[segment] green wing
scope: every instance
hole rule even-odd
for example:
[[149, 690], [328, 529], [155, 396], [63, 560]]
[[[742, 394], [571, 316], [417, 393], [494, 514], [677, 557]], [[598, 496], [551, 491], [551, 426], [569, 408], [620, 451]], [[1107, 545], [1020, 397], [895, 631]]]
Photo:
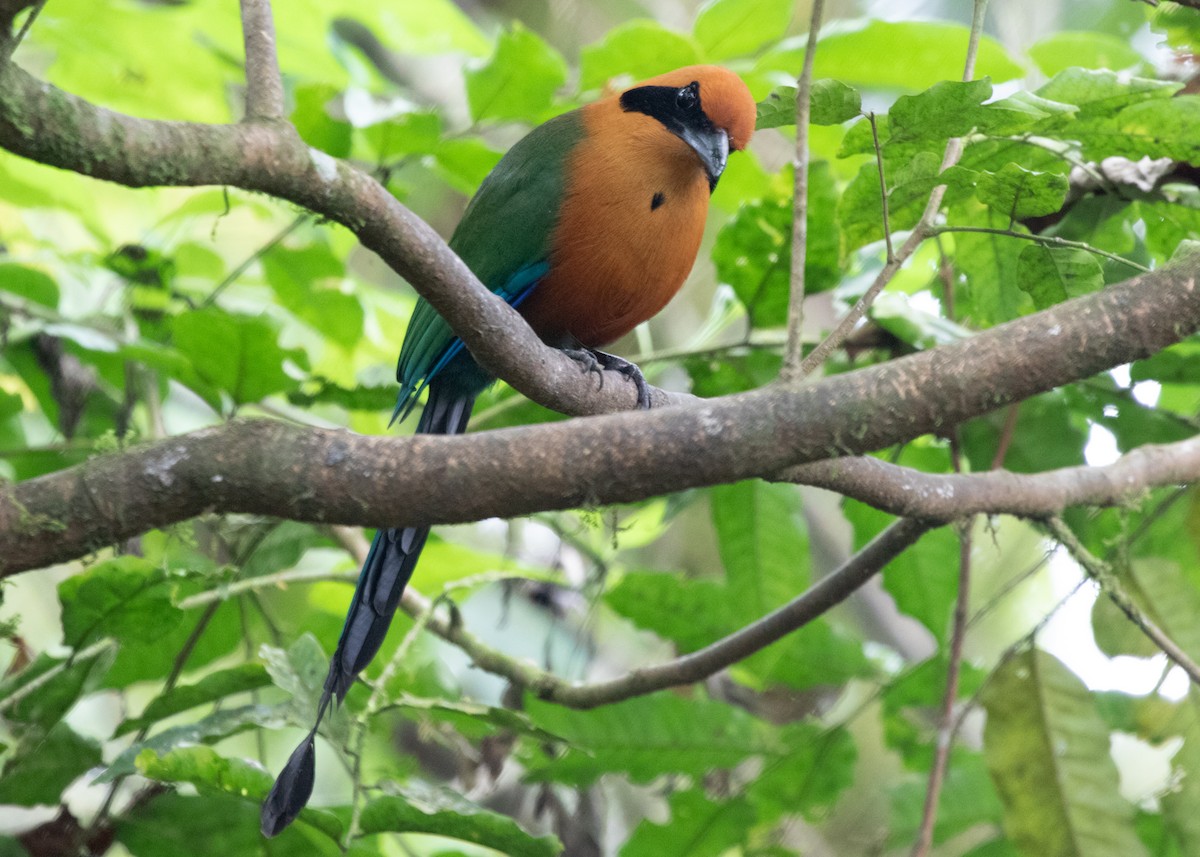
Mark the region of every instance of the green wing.
[[[579, 111], [573, 111], [546, 122], [514, 145], [486, 178], [466, 210], [449, 243], [483, 284], [512, 304], [524, 298], [546, 272], [551, 241], [563, 195], [567, 156], [583, 136], [583, 126]], [[450, 327], [423, 298], [414, 309], [399, 359], [397, 377], [402, 386], [397, 412], [406, 411], [429, 379], [442, 370], [462, 346]]]

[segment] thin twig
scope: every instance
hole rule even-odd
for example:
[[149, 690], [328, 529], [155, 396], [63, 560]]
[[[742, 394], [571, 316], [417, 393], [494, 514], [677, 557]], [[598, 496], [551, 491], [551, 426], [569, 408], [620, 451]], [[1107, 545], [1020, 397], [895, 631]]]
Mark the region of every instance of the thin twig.
[[1097, 248], [1084, 242], [1070, 240], [1058, 237], [1021, 232], [1009, 229], [982, 227], [945, 225], [936, 228], [935, 234], [968, 233], [998, 235], [1028, 241], [1047, 246], [1062, 248], [1079, 249], [1123, 265], [1142, 273], [1149, 272], [1149, 268], [1117, 254]]
[[[927, 205], [920, 219], [893, 259], [885, 264], [871, 285], [824, 340], [818, 344], [800, 364], [800, 377], [806, 376], [822, 364], [831, 352], [843, 343], [883, 289], [907, 260], [933, 231], [933, 226], [946, 190], [946, 185], [939, 185], [932, 191]], [[987, 0], [975, 0], [974, 13], [964, 68], [963, 80], [968, 81], [973, 78], [979, 42], [982, 36]], [[953, 138], [947, 142], [940, 170], [944, 171], [958, 162], [963, 150], [963, 138]]]
[[963, 648], [968, 620], [970, 565], [972, 538], [972, 521], [968, 519], [959, 525], [960, 563], [958, 589], [954, 612], [945, 690], [935, 749], [934, 763], [930, 771], [929, 780], [918, 838], [912, 850], [912, 857], [926, 857], [932, 844], [940, 794], [944, 784], [955, 733], [955, 705], [957, 700], [961, 671]]
[[24, 39], [38, 16], [46, 4], [47, 0], [38, 0], [32, 7], [16, 36], [6, 43], [0, 44], [0, 71], [11, 61], [16, 49]]
[[787, 345], [781, 375], [786, 382], [796, 377], [801, 363], [803, 342], [803, 304], [806, 290], [805, 275], [807, 242], [808, 186], [810, 156], [808, 148], [813, 66], [823, 13], [824, 0], [813, 0], [808, 38], [801, 72], [797, 82], [796, 111], [796, 135], [794, 163], [794, 193]]
[[275, 33], [271, 9], [269, 0], [240, 0], [245, 57], [246, 99], [245, 120], [270, 120], [281, 119], [284, 114], [284, 91], [276, 53]]
[[896, 259], [892, 241], [890, 225], [888, 194], [885, 178], [884, 161], [879, 140], [876, 115], [872, 110], [865, 115], [871, 127], [874, 150], [875, 150], [878, 175], [880, 186], [882, 222], [883, 233], [886, 250], [886, 262], [892, 262]]
[[298, 216], [265, 243], [253, 251], [240, 263], [219, 283], [212, 290], [199, 305], [201, 309], [212, 305], [223, 291], [231, 285], [249, 269], [252, 264], [266, 255], [306, 222], [311, 219], [313, 215], [306, 213]]
[[15, 690], [9, 695], [0, 700], [0, 713], [5, 712], [56, 678], [65, 671], [84, 661], [95, 658], [108, 649], [116, 646], [116, 642], [110, 638], [105, 638], [85, 648], [74, 653], [66, 659]]
[[1170, 660], [1184, 671], [1195, 686], [1200, 687], [1200, 667], [1160, 628], [1146, 616], [1133, 602], [1119, 582], [1108, 563], [1090, 553], [1069, 527], [1058, 516], [1046, 519], [1045, 524], [1056, 540], [1064, 546], [1090, 577], [1097, 582], [1101, 590]]

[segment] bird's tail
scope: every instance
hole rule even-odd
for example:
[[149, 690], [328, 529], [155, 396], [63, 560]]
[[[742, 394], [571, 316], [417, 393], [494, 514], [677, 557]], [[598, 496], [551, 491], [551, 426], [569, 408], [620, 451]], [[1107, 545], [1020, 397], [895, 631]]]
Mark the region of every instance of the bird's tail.
[[[311, 796], [315, 775], [315, 734], [331, 699], [342, 701], [358, 674], [368, 665], [380, 648], [406, 586], [411, 577], [429, 532], [429, 526], [382, 529], [377, 531], [361, 572], [340, 638], [331, 661], [313, 728], [287, 761], [262, 807], [261, 828], [264, 835], [273, 837], [292, 822]], [[427, 434], [458, 434], [465, 431], [475, 396], [446, 388], [435, 382], [429, 386], [429, 397], [415, 431]]]

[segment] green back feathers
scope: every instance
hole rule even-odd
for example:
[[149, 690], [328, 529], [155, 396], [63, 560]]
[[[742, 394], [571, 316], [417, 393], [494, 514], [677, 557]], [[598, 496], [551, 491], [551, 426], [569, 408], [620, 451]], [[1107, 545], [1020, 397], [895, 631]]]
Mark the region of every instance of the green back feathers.
[[[565, 170], [568, 156], [583, 136], [583, 120], [577, 109], [542, 124], [514, 145], [486, 178], [468, 206], [449, 243], [484, 285], [511, 303], [520, 301], [546, 272], [551, 243], [565, 189]], [[410, 404], [433, 374], [441, 371], [462, 347], [448, 325], [423, 298], [418, 302], [411, 319], [399, 359], [397, 378], [402, 386], [397, 413]]]

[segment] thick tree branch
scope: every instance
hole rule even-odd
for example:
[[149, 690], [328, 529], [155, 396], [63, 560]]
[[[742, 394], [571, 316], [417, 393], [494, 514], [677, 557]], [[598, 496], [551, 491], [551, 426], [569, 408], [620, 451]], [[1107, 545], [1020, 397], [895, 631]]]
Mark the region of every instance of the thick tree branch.
[[284, 91], [276, 53], [274, 24], [269, 0], [240, 0], [245, 57], [246, 101], [246, 120], [280, 120], [284, 113]]
[[[799, 388], [775, 387], [697, 404], [453, 437], [364, 437], [264, 421], [237, 422], [92, 460], [79, 466], [5, 488], [0, 494], [0, 572], [7, 574], [70, 559], [138, 533], [210, 511], [260, 513], [308, 521], [370, 525], [435, 524], [637, 500], [667, 492], [755, 477], [776, 478], [795, 465], [874, 450], [958, 423], [1019, 400], [1154, 353], [1200, 329], [1200, 260], [1194, 258], [978, 334], [975, 338]], [[959, 501], [941, 520], [959, 517], [970, 510]], [[825, 465], [827, 481], [837, 478], [839, 463]], [[1140, 455], [1165, 467], [1152, 448]], [[879, 505], [903, 505], [904, 493]], [[976, 479], [1027, 479], [997, 474]]]
[[[415, 287], [446, 318], [478, 361], [538, 403], [569, 414], [592, 414], [634, 408], [636, 401], [635, 387], [617, 373], [608, 373], [603, 385], [558, 350], [545, 346], [510, 306], [486, 289], [432, 228], [396, 200], [383, 186], [355, 167], [305, 145], [293, 128], [282, 122], [222, 126], [141, 119], [106, 110], [38, 80], [12, 64], [0, 69], [0, 147], [32, 160], [132, 187], [226, 185], [263, 193], [294, 203], [350, 228], [362, 242]], [[654, 389], [652, 403], [656, 408], [673, 402], [671, 394]]]

